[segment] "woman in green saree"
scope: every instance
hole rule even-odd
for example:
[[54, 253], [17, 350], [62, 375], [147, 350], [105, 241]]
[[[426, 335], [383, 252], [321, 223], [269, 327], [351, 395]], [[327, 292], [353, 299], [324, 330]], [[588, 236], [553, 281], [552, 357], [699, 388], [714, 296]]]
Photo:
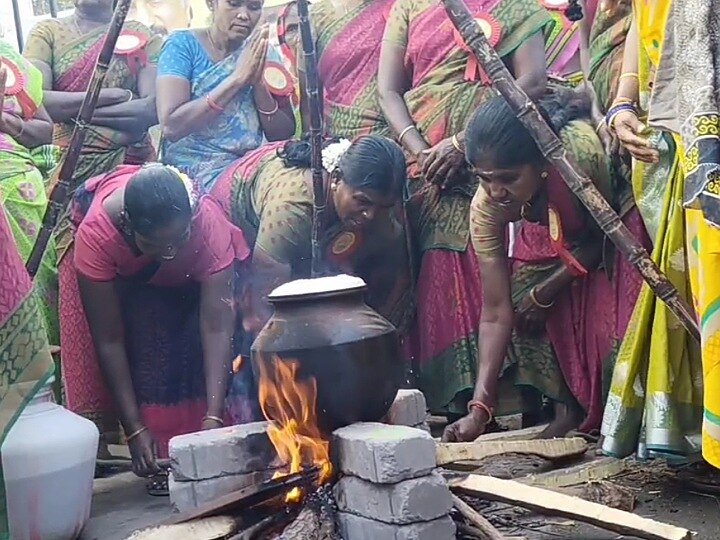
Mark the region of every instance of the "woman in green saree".
[[[448, 17], [442, 4], [431, 0], [397, 0], [390, 11], [380, 55], [378, 81], [380, 104], [392, 130], [409, 157], [409, 189], [413, 196], [408, 205], [409, 222], [421, 261], [416, 286], [417, 322], [412, 332], [410, 349], [420, 373], [420, 386], [426, 396], [430, 411], [437, 414], [465, 415], [477, 375], [478, 331], [482, 301], [476, 256], [469, 241], [469, 218], [470, 204], [478, 183], [469, 177], [463, 151], [465, 122], [472, 110], [495, 94]], [[490, 41], [528, 95], [536, 99], [545, 93], [547, 83], [543, 31], [551, 18], [537, 0], [471, 0], [466, 3], [476, 19], [483, 24]]]
[[[51, 144], [53, 127], [50, 118], [42, 105], [43, 95], [41, 73], [4, 41], [0, 41], [0, 123], [0, 198], [21, 259], [27, 260], [40, 228], [48, 200], [45, 192], [44, 179], [55, 161], [55, 152]], [[54, 245], [51, 241], [35, 280], [40, 307], [51, 344], [59, 345], [57, 306], [57, 271]]]
[[[140, 164], [155, 157], [147, 129], [158, 122], [155, 107], [155, 67], [162, 41], [140, 22], [127, 21], [119, 38], [115, 50], [81, 154], [74, 176], [77, 186], [91, 177], [106, 172], [123, 163]], [[75, 12], [67, 17], [42, 21], [31, 30], [23, 53], [42, 73], [45, 92], [45, 105], [56, 126], [53, 141], [64, 150], [69, 143], [76, 117], [88, 86], [113, 12], [113, 0], [75, 0]]]

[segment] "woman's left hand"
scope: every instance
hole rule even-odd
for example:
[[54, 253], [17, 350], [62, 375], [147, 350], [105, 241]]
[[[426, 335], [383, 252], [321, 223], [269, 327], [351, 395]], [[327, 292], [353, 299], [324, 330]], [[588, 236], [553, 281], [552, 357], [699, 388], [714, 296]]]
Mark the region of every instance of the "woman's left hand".
[[257, 40], [254, 44], [254, 51], [253, 56], [255, 60], [256, 71], [255, 71], [253, 79], [253, 84], [258, 85], [263, 83], [265, 66], [269, 44], [269, 29], [268, 25], [264, 25], [258, 30], [259, 34]]
[[422, 164], [422, 172], [426, 180], [431, 183], [438, 185], [443, 189], [448, 189], [463, 179], [462, 173], [465, 167], [465, 155], [456, 149], [451, 138], [446, 138], [428, 150], [424, 150], [421, 154], [423, 157], [419, 160]]
[[520, 334], [534, 336], [541, 334], [544, 330], [548, 314], [548, 308], [541, 308], [532, 300], [530, 294], [526, 294], [518, 305], [515, 311], [515, 324], [516, 328]]

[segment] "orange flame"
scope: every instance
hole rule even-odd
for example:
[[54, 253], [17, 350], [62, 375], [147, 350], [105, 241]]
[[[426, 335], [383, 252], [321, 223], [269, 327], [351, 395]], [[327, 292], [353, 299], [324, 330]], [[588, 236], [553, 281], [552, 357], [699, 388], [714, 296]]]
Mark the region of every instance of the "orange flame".
[[[259, 397], [260, 405], [265, 418], [270, 421], [268, 432], [270, 439], [283, 463], [290, 464], [287, 473], [279, 473], [275, 476], [299, 472], [305, 467], [314, 465], [320, 468], [320, 483], [327, 481], [332, 473], [332, 468], [329, 457], [329, 442], [323, 438], [318, 426], [316, 412], [317, 390], [316, 380], [312, 377], [305, 379], [298, 379], [299, 362], [295, 360], [283, 360], [274, 355], [268, 362], [260, 360]], [[302, 498], [302, 491], [296, 487], [286, 497], [286, 502], [299, 502]]]

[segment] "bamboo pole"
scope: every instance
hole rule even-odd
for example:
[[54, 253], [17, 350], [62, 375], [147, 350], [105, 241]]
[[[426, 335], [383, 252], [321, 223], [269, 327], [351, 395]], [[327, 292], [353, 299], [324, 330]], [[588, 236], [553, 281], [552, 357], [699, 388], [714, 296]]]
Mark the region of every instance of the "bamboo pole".
[[98, 57], [93, 75], [79, 112], [69, 145], [64, 155], [57, 182], [53, 188], [49, 198], [48, 206], [44, 214], [41, 229], [25, 266], [32, 279], [37, 272], [57, 221], [67, 203], [68, 195], [73, 189], [73, 175], [81, 152], [88, 127], [94, 113], [100, 91], [112, 58], [117, 40], [121, 32], [132, 0], [118, 0], [100, 53]]
[[324, 217], [326, 202], [326, 195], [323, 177], [322, 154], [322, 137], [323, 129], [322, 106], [320, 95], [316, 53], [309, 15], [308, 0], [298, 0], [297, 5], [305, 68], [305, 91], [308, 98], [311, 153], [311, 165], [314, 201], [313, 214], [311, 275], [316, 278], [320, 275], [323, 267], [320, 238]]
[[647, 252], [622, 222], [619, 216], [595, 187], [590, 179], [581, 174], [567, 153], [561, 141], [541, 115], [536, 106], [518, 85], [512, 75], [488, 41], [463, 0], [442, 0], [449, 18], [492, 82], [494, 87], [503, 97], [532, 135], [545, 157], [558, 171], [566, 183], [587, 209], [604, 232], [640, 273], [655, 295], [666, 304], [692, 336], [699, 342], [700, 338], [699, 328], [692, 310], [673, 285], [657, 266]]

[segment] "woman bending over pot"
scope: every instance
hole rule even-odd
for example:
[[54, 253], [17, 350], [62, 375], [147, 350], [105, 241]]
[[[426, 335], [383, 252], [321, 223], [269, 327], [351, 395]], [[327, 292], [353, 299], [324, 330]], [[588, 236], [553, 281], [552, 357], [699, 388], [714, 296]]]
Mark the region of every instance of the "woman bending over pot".
[[[369, 285], [369, 303], [394, 324], [401, 326], [408, 314], [409, 285], [404, 265], [407, 261], [403, 229], [396, 218], [406, 177], [404, 157], [400, 147], [387, 137], [372, 135], [361, 137], [352, 143], [346, 140], [327, 140], [323, 151], [324, 185], [328, 200], [321, 229], [321, 245], [326, 272], [343, 272], [361, 276]], [[212, 193], [223, 204], [233, 223], [242, 229], [253, 247], [249, 293], [243, 300], [244, 327], [252, 333], [258, 332], [273, 313], [266, 296], [274, 287], [290, 280], [310, 276], [313, 199], [309, 142], [302, 140], [268, 145], [248, 154], [225, 171]]]
[[[481, 434], [500, 403], [510, 403], [514, 387], [522, 387], [525, 409], [547, 396], [554, 405], [555, 417], [542, 436], [562, 436], [571, 429], [592, 430], [600, 427], [606, 385], [614, 364], [617, 344], [621, 341], [641, 285], [641, 276], [624, 258], [613, 253], [593, 219], [563, 181], [558, 171], [544, 158], [535, 141], [503, 99], [498, 96], [481, 105], [471, 118], [466, 133], [467, 161], [481, 185], [472, 201], [470, 220], [471, 235], [482, 278], [483, 305], [479, 329], [478, 378], [467, 416], [446, 428], [444, 439], [452, 441], [471, 441]], [[559, 91], [540, 102], [544, 113], [561, 138], [571, 158], [607, 200], [617, 208], [626, 224], [642, 238], [646, 238], [641, 221], [630, 196], [628, 185], [613, 185], [608, 159], [590, 120], [590, 103], [569, 90]], [[515, 241], [512, 261], [508, 260], [505, 242], [508, 223], [523, 220]]]
[[[136, 475], [158, 473], [157, 457], [166, 457], [169, 438], [184, 433], [220, 427], [229, 418], [237, 422], [253, 420], [254, 409], [249, 395], [234, 401], [230, 410], [226, 410], [226, 389], [230, 375], [235, 317], [231, 306], [234, 263], [250, 255], [241, 231], [228, 222], [219, 204], [199, 192], [186, 176], [169, 167], [154, 163], [143, 167], [125, 166], [90, 180], [77, 190], [72, 207], [72, 220], [76, 230], [71, 255], [74, 272], [61, 275], [62, 318], [75, 319], [75, 326], [82, 324], [93, 338], [64, 340], [63, 365], [69, 408], [81, 413], [116, 409], [126, 434]], [[151, 487], [153, 494], [163, 493], [161, 481]]]

